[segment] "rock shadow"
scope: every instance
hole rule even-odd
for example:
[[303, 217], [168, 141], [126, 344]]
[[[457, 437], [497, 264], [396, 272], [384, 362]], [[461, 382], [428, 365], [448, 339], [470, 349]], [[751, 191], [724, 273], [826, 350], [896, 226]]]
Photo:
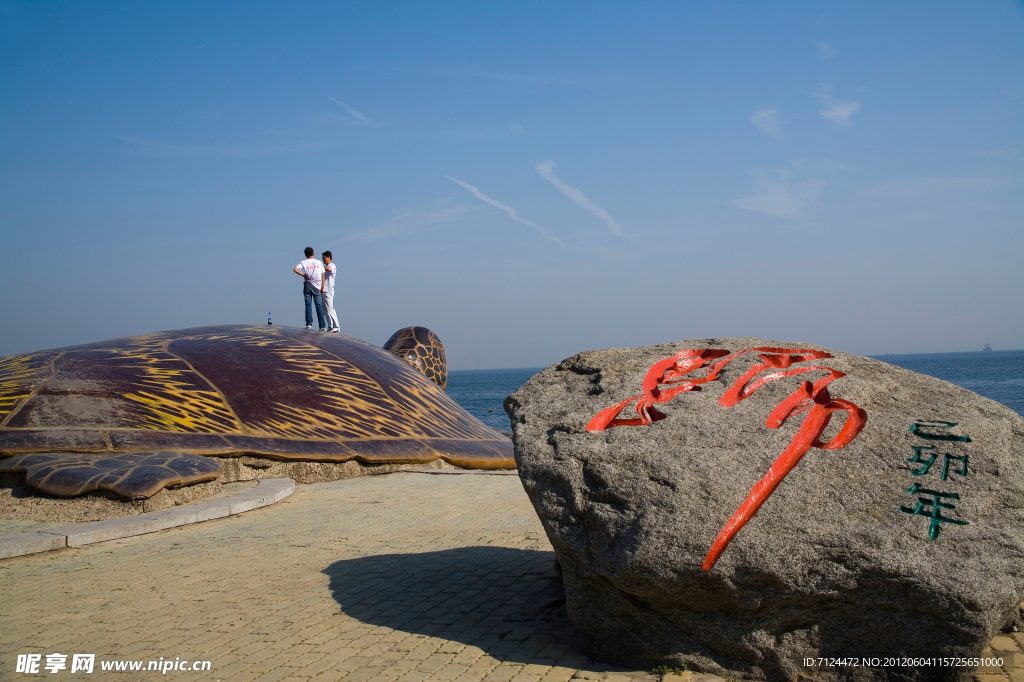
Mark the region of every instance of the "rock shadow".
[[362, 622], [428, 637], [438, 637], [477, 647], [494, 658], [507, 662], [553, 665], [568, 655], [587, 656], [581, 640], [566, 612], [564, 589], [560, 578], [554, 574], [554, 552], [483, 546], [476, 546], [413, 554], [383, 554], [339, 561], [325, 569], [331, 591], [343, 613]]

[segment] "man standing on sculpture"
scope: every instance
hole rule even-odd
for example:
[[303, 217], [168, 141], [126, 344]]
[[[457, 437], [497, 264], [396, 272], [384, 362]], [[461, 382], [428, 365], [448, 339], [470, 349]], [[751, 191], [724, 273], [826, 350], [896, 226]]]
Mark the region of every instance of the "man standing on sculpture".
[[340, 333], [339, 322], [333, 305], [336, 268], [332, 261], [333, 257], [331, 251], [326, 251], [322, 253], [322, 260], [325, 269], [323, 293], [323, 306], [324, 312], [327, 322], [327, 332]]
[[314, 252], [313, 247], [306, 247], [304, 251], [305, 259], [296, 266], [293, 271], [304, 278], [303, 292], [305, 301], [305, 311], [306, 329], [312, 329], [312, 308], [315, 303], [316, 312], [320, 331], [326, 331], [326, 327], [322, 303], [322, 294], [324, 283], [325, 270], [323, 265], [320, 261], [313, 258]]

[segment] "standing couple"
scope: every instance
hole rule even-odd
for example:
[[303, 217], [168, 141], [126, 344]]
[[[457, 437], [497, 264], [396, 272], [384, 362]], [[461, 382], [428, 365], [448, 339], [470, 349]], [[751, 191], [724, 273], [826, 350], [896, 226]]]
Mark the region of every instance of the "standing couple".
[[332, 255], [329, 250], [322, 253], [323, 262], [313, 258], [314, 249], [308, 246], [304, 251], [305, 259], [296, 266], [293, 271], [304, 278], [303, 292], [305, 301], [305, 313], [306, 329], [311, 330], [313, 321], [312, 313], [314, 304], [320, 331], [340, 333], [338, 319], [333, 304], [336, 267], [332, 262]]

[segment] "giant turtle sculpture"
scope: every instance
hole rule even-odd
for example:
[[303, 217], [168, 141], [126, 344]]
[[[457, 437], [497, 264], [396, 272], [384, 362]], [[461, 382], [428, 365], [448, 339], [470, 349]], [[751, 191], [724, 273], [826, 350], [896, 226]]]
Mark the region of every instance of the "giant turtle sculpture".
[[277, 460], [342, 463], [353, 460], [366, 464], [428, 463], [440, 459], [458, 467], [484, 469], [515, 468], [511, 442], [464, 411], [430, 380], [403, 359], [357, 339], [290, 328], [234, 325], [184, 329], [0, 358], [0, 472], [23, 472], [29, 485], [51, 495], [71, 497], [102, 489], [133, 499], [149, 497], [167, 486], [180, 486], [216, 479], [222, 467], [217, 458], [251, 455]]

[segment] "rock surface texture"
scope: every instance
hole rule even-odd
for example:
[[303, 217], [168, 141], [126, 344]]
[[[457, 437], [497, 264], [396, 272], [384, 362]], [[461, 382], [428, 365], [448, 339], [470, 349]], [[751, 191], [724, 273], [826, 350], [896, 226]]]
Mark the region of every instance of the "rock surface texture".
[[[631, 668], [687, 664], [692, 670], [748, 679], [969, 679], [973, 665], [885, 665], [884, 657], [977, 657], [994, 635], [1016, 617], [1024, 570], [1024, 420], [1006, 407], [951, 384], [877, 361], [815, 346], [747, 338], [689, 340], [643, 348], [583, 352], [543, 371], [505, 400], [512, 423], [519, 474], [562, 565], [569, 614], [595, 658]], [[804, 658], [858, 658], [859, 667], [804, 667]]]

